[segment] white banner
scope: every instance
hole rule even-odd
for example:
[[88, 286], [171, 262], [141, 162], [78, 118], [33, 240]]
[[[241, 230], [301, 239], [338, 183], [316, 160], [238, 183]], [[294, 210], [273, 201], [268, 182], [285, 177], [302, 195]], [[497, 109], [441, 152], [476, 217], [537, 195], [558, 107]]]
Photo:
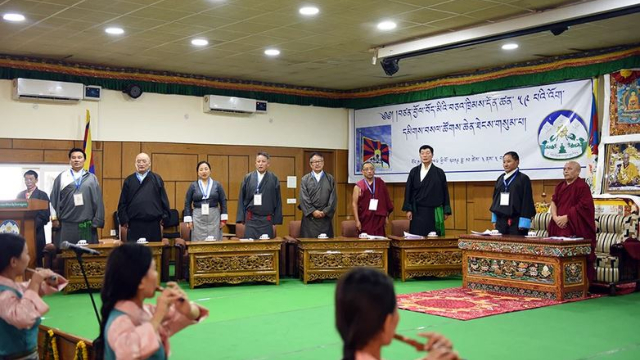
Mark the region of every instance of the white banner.
[[349, 169], [349, 183], [361, 179], [361, 165], [366, 159], [376, 164], [376, 174], [388, 182], [405, 182], [411, 168], [420, 164], [419, 149], [424, 143], [434, 148], [433, 162], [446, 171], [448, 181], [494, 181], [502, 172], [502, 155], [508, 151], [516, 151], [520, 157], [520, 168], [532, 179], [563, 179], [562, 168], [567, 160], [576, 160], [584, 167], [587, 163], [586, 155], [589, 139], [589, 120], [591, 116], [592, 80], [576, 81], [457, 97], [359, 110], [354, 111], [350, 120]]

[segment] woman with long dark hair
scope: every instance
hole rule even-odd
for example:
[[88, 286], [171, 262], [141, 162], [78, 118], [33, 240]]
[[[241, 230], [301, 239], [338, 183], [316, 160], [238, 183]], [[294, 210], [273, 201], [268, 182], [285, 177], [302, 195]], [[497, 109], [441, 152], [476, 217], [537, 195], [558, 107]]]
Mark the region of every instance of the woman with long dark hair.
[[155, 263], [150, 249], [142, 245], [127, 243], [114, 249], [108, 258], [105, 276], [101, 294], [102, 301], [101, 316], [102, 320], [99, 337], [96, 342], [96, 356], [107, 360], [120, 359], [167, 359], [169, 354], [169, 337], [185, 327], [203, 320], [209, 313], [206, 309], [188, 301], [186, 294], [174, 283], [169, 283], [156, 300], [157, 305], [143, 304], [144, 299], [153, 298], [159, 281]]
[[49, 308], [41, 298], [42, 296], [62, 289], [67, 284], [66, 280], [49, 269], [35, 269], [29, 282], [16, 283], [17, 276], [24, 276], [25, 272], [30, 261], [26, 241], [20, 236], [3, 232], [0, 236], [0, 359], [18, 359], [25, 360], [38, 359], [37, 345], [38, 329], [42, 315], [48, 312]]
[[[336, 325], [343, 342], [343, 360], [380, 360], [382, 347], [390, 344], [394, 336], [399, 320], [399, 316], [394, 288], [391, 278], [378, 270], [370, 268], [356, 268], [341, 277], [337, 284], [335, 297], [336, 315]], [[457, 352], [453, 351], [451, 342], [440, 334], [432, 333], [423, 333], [418, 335], [429, 338], [423, 349], [430, 352], [423, 360], [458, 360]]]

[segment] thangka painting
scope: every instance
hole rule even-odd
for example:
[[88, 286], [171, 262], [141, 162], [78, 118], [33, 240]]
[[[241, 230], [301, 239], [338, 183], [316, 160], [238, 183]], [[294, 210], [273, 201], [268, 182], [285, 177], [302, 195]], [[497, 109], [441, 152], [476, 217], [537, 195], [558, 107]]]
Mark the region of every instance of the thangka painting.
[[610, 135], [614, 136], [616, 135], [639, 134], [640, 130], [640, 71], [622, 70], [622, 71], [611, 74], [610, 89], [611, 98], [610, 99]]
[[640, 142], [631, 142], [633, 143], [613, 144], [608, 144], [606, 149], [608, 161], [605, 166], [605, 193], [634, 194], [640, 194], [640, 176], [638, 169], [640, 166]]
[[376, 168], [388, 171], [391, 170], [390, 158], [391, 140], [391, 125], [382, 125], [384, 126], [365, 127], [356, 129], [356, 152], [357, 150], [356, 172], [359, 172], [363, 163], [367, 161], [373, 163]]

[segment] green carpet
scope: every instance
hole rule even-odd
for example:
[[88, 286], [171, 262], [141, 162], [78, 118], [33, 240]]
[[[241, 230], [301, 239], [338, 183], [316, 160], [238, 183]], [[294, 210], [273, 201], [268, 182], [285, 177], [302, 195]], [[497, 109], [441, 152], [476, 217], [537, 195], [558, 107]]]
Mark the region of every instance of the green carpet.
[[[280, 285], [250, 285], [224, 286], [190, 290], [187, 283], [182, 283], [190, 298], [210, 310], [210, 317], [200, 324], [188, 328], [171, 338], [172, 359], [252, 359], [311, 360], [341, 359], [341, 343], [334, 326], [333, 301], [335, 282], [331, 281], [306, 285], [296, 279], [282, 279]], [[419, 331], [438, 331], [449, 337], [461, 355], [468, 360], [516, 359], [520, 360], [557, 359], [577, 360], [582, 359], [640, 359], [640, 339], [638, 327], [640, 323], [640, 292], [629, 295], [602, 298], [464, 321], [405, 311], [401, 311], [401, 318], [398, 328], [399, 333], [413, 337]], [[56, 294], [45, 298], [51, 309], [42, 324], [92, 339], [99, 334], [88, 293], [69, 295]], [[460, 278], [440, 280], [414, 280], [396, 283], [396, 293], [408, 293], [461, 286]], [[416, 359], [421, 355], [407, 345], [396, 343], [384, 349], [383, 358], [391, 360]], [[99, 293], [96, 298], [99, 307]]]

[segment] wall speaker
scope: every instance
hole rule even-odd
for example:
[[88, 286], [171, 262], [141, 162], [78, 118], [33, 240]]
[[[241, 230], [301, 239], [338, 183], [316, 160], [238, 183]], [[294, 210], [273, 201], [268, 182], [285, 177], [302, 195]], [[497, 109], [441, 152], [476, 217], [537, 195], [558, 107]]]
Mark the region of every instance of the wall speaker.
[[125, 93], [130, 97], [133, 99], [136, 99], [140, 97], [143, 93], [143, 92], [140, 86], [132, 83], [128, 85], [123, 89], [123, 93]]

